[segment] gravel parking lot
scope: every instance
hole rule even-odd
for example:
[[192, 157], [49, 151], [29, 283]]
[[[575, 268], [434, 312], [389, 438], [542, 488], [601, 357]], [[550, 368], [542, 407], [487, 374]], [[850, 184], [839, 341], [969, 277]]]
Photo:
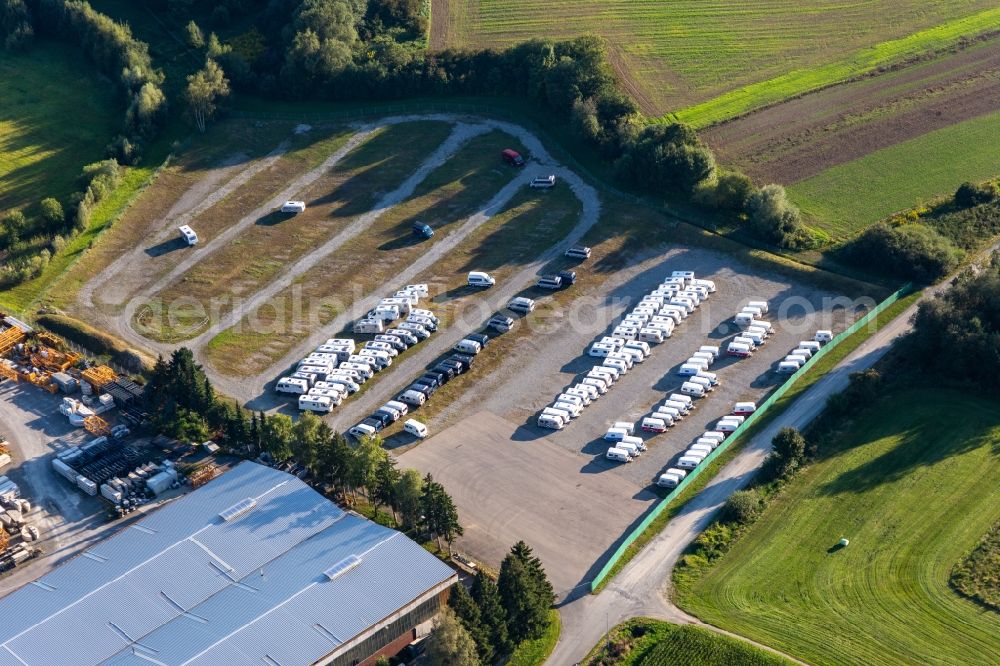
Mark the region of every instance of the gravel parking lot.
[[[652, 255], [610, 275], [593, 295], [580, 293], [568, 308], [531, 315], [524, 323], [534, 330], [492, 373], [476, 377], [476, 384], [430, 422], [431, 431], [446, 430], [400, 455], [401, 463], [436, 475], [454, 496], [468, 531], [458, 548], [492, 564], [497, 564], [510, 544], [522, 537], [535, 547], [562, 594], [590, 578], [628, 526], [634, 523], [660, 494], [651, 484], [701, 432], [730, 411], [736, 400], [758, 400], [785, 378], [774, 373], [777, 362], [802, 339], [810, 339], [818, 327], [840, 331], [858, 314], [833, 294], [789, 282], [779, 276], [756, 274], [724, 255], [700, 249], [675, 248]], [[589, 368], [602, 362], [585, 354], [591, 342], [610, 333], [614, 322], [673, 270], [694, 270], [698, 277], [714, 280], [718, 289], [662, 343], [561, 432], [536, 427], [538, 412]], [[601, 437], [614, 420], [638, 421], [682, 383], [675, 371], [701, 344], [725, 347], [736, 333], [731, 317], [749, 300], [769, 300], [774, 335], [750, 359], [737, 360], [724, 355], [709, 369], [719, 375], [720, 383], [682, 422], [660, 435], [642, 434], [650, 450], [628, 465], [613, 463], [603, 458], [608, 446]]]

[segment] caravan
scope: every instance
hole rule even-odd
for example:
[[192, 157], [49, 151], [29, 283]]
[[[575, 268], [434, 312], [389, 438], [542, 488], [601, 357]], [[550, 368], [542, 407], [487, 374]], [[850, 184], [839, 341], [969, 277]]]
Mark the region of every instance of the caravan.
[[282, 377], [277, 383], [275, 390], [280, 393], [301, 394], [306, 394], [309, 389], [309, 383], [306, 379], [302, 379], [287, 377]]
[[332, 411], [333, 405], [331, 398], [329, 396], [301, 395], [298, 400], [298, 408], [302, 411], [310, 411], [318, 413], [328, 413]]

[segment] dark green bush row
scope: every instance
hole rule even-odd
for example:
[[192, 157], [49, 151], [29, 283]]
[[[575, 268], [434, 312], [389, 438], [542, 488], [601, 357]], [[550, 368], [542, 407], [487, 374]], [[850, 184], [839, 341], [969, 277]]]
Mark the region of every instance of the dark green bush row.
[[34, 34], [31, 14], [24, 0], [0, 0], [0, 48], [14, 50], [25, 46], [32, 41]]
[[952, 380], [972, 382], [985, 389], [994, 391], [1000, 388], [1000, 255], [994, 254], [990, 264], [981, 270], [968, 270], [957, 278], [951, 288], [935, 298], [921, 302], [916, 316], [914, 330], [906, 342], [911, 352], [909, 356], [925, 370]]
[[126, 100], [126, 110], [122, 133], [109, 144], [110, 153], [123, 164], [133, 164], [139, 159], [142, 147], [153, 135], [166, 118], [167, 100], [161, 89], [164, 78], [163, 73], [153, 66], [146, 44], [135, 39], [127, 25], [116, 22], [107, 16], [93, 10], [88, 3], [80, 0], [26, 0], [34, 17], [34, 27], [38, 33], [51, 35], [77, 43], [102, 73], [117, 82]]

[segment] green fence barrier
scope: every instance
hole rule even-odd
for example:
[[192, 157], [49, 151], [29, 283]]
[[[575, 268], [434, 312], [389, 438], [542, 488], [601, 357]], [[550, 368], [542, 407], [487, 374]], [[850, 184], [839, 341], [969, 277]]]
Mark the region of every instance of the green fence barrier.
[[820, 359], [846, 339], [869, 323], [883, 311], [911, 291], [913, 284], [907, 283], [847, 329], [836, 336], [808, 360], [797, 372], [793, 374], [764, 401], [735, 431], [696, 468], [688, 473], [681, 483], [657, 504], [646, 517], [625, 539], [591, 583], [591, 592], [595, 591], [604, 581], [628, 548], [671, 503], [677, 497], [692, 483], [709, 464], [726, 450], [758, 420]]

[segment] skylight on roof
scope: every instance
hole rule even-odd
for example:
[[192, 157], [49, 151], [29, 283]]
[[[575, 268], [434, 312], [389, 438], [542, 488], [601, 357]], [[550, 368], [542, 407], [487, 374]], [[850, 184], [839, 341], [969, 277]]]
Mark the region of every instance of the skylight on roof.
[[224, 521], [229, 522], [243, 515], [253, 509], [257, 504], [255, 499], [248, 498], [241, 501], [220, 513], [219, 515]]
[[339, 562], [332, 567], [324, 571], [324, 575], [331, 581], [361, 564], [361, 558], [355, 555], [350, 555]]

